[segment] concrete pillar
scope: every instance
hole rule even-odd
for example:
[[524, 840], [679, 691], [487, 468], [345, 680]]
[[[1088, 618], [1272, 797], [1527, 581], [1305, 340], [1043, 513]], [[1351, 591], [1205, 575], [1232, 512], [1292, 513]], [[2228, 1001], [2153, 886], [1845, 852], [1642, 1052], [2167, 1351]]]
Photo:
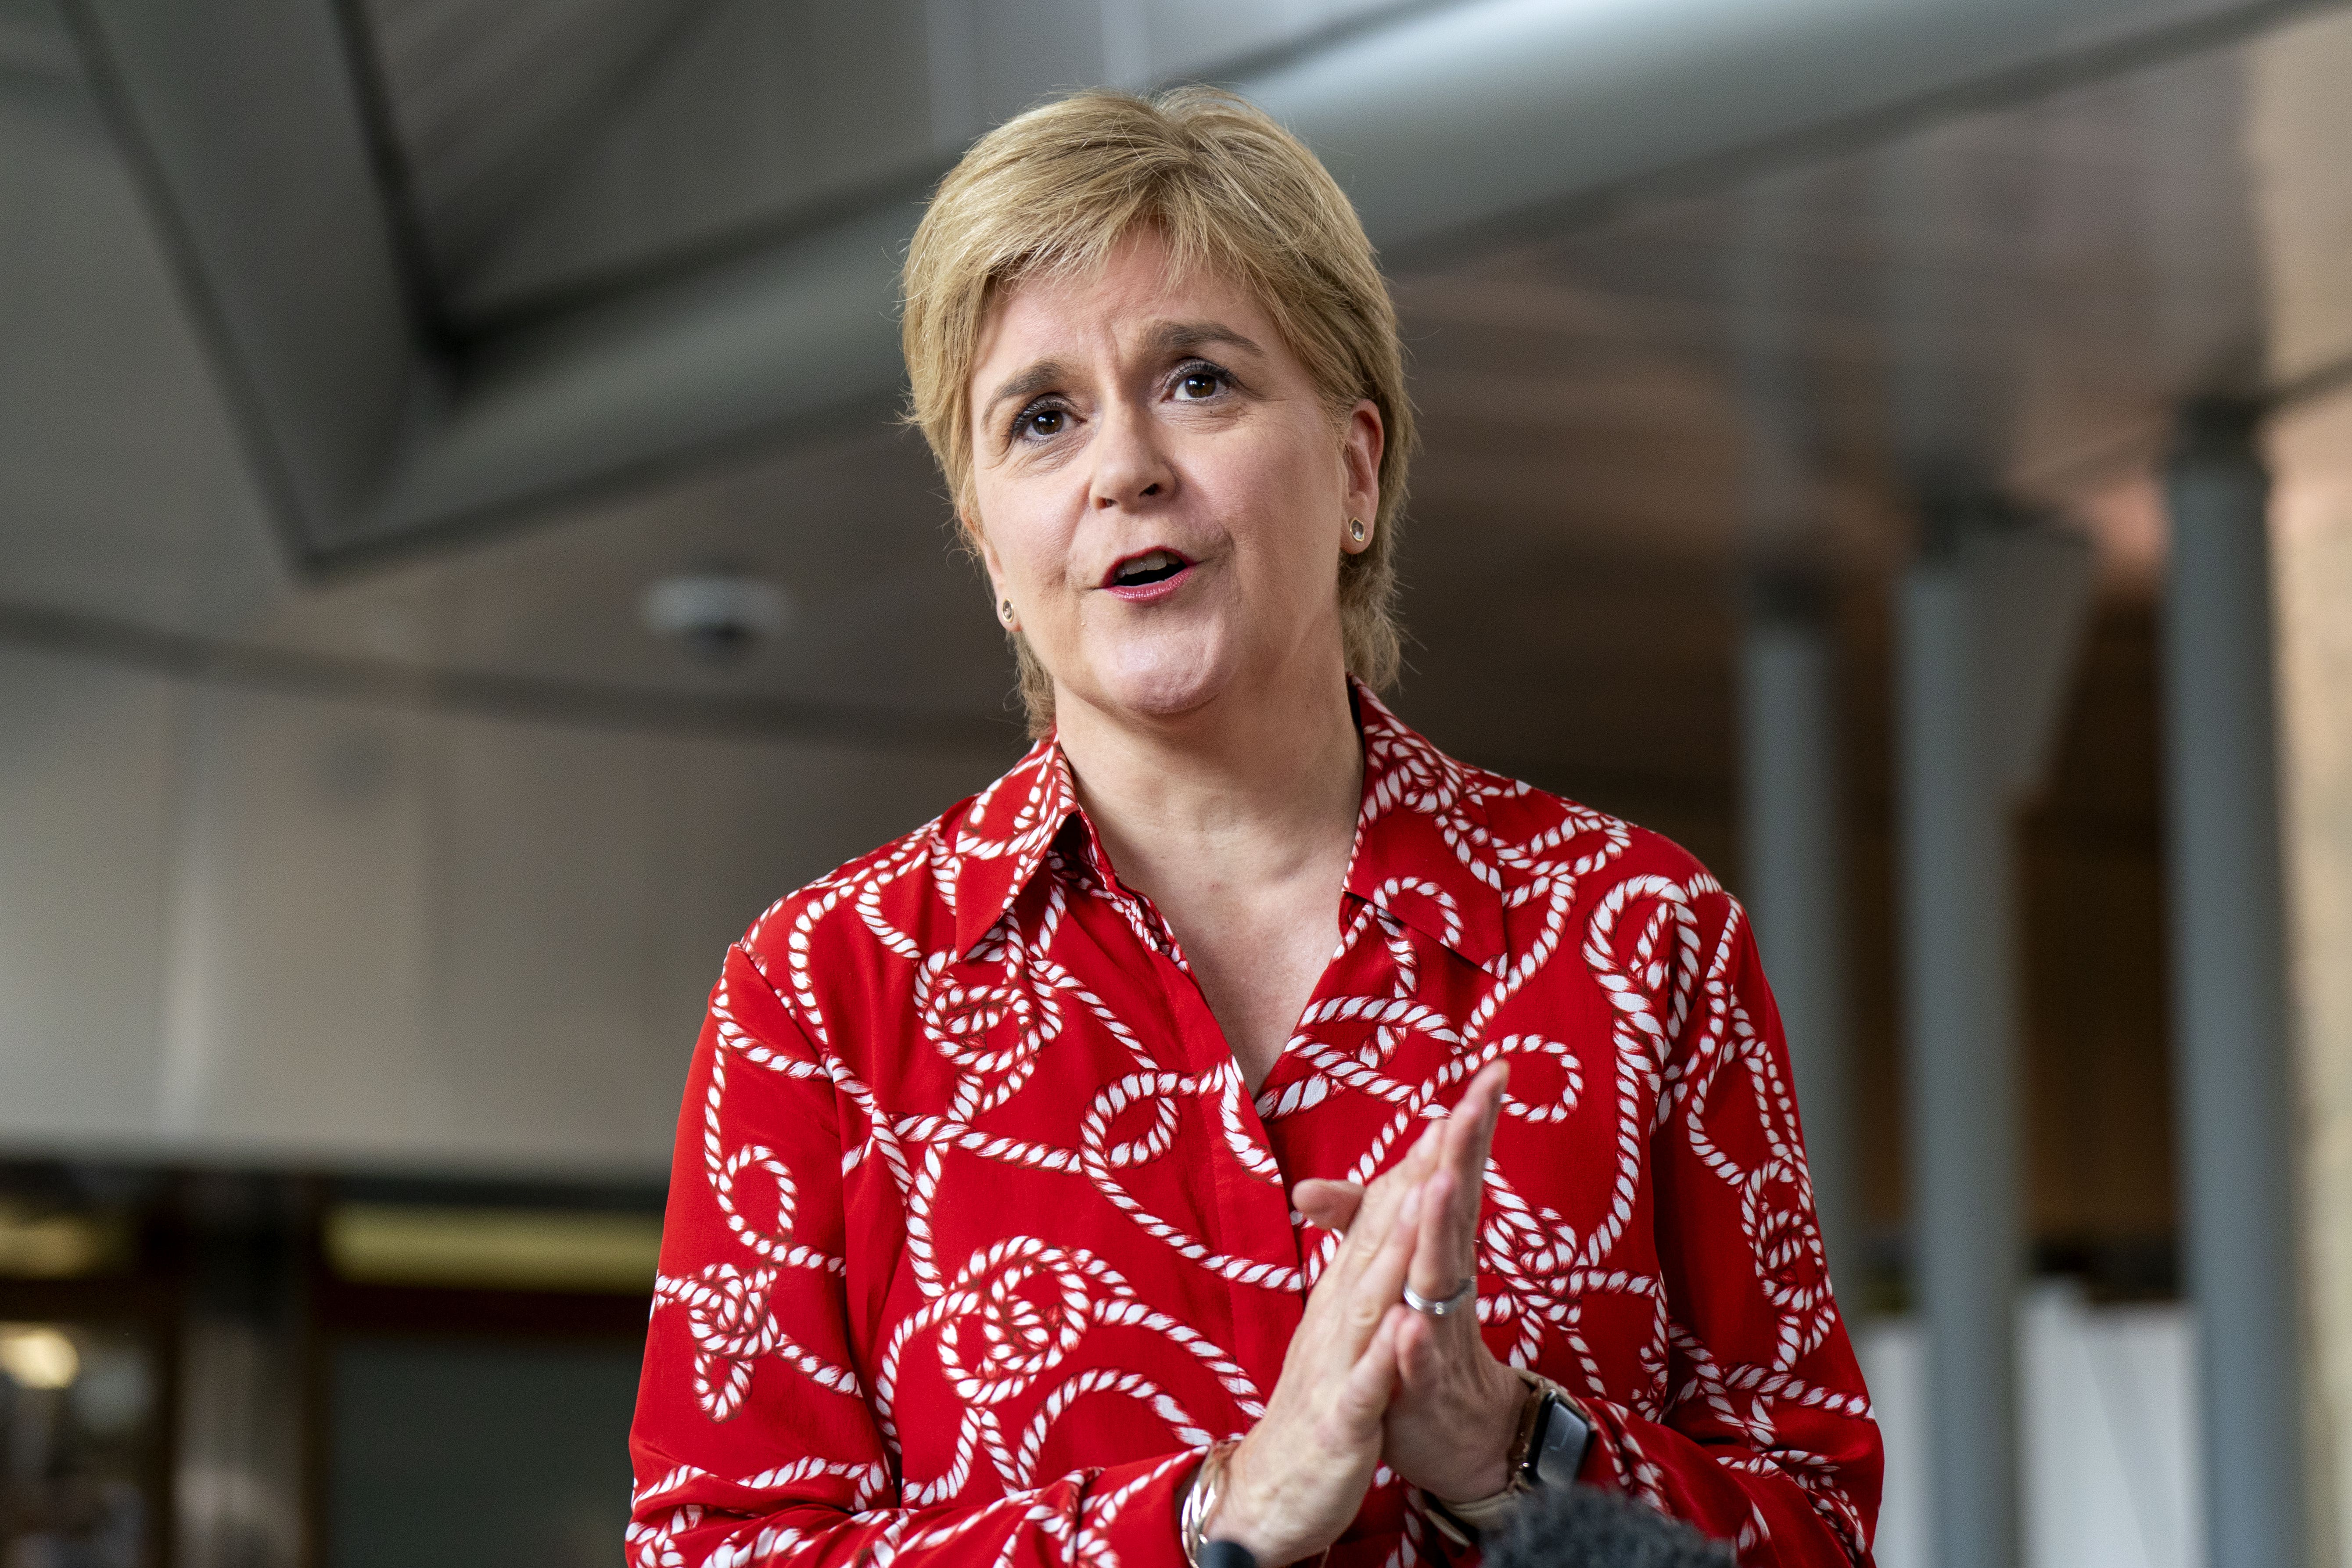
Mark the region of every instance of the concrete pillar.
[[1898, 773], [1906, 1089], [1913, 1249], [1912, 1281], [1927, 1338], [1931, 1530], [1938, 1568], [2015, 1568], [2019, 1553], [2015, 1305], [2022, 1268], [2015, 1068], [2017, 1027], [2011, 845], [1984, 721], [1990, 702], [1983, 688], [1979, 595], [1958, 530], [1947, 530], [1903, 581], [1898, 616]]
[[213, 1173], [189, 1177], [184, 1195], [192, 1237], [179, 1361], [170, 1562], [183, 1568], [299, 1568], [318, 1557], [309, 1519], [310, 1379], [305, 1300], [308, 1221], [304, 1191], [290, 1178]]
[[2217, 406], [2191, 412], [2166, 478], [2172, 531], [2164, 632], [2171, 961], [2186, 1277], [2200, 1315], [2199, 1365], [2209, 1568], [2302, 1568], [2307, 1551], [2294, 1207], [2294, 1122], [2289, 1052], [2266, 473], [2255, 445], [2252, 410]]
[[1815, 573], [1761, 569], [1753, 576], [1741, 657], [1744, 899], [1784, 1026], [1804, 1129], [1809, 1171], [1833, 1283], [1853, 1306], [1859, 1223], [1852, 1113], [1853, 1092], [1846, 999], [1845, 923], [1834, 633], [1826, 585]]

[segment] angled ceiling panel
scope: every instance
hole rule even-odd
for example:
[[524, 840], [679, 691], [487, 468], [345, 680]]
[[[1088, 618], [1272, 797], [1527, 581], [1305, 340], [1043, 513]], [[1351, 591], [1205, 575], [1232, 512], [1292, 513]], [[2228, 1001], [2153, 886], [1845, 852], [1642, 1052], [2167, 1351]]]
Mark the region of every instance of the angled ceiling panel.
[[318, 557], [362, 535], [374, 496], [400, 455], [404, 427], [441, 376], [420, 343], [394, 222], [376, 176], [369, 130], [353, 93], [345, 36], [330, 8], [312, 0], [244, 0], [218, 5], [158, 5], [100, 0], [69, 5], [91, 73], [144, 177], [167, 244], [178, 252], [184, 290], [212, 341], [226, 391], [243, 420], [257, 470], [298, 556]]
[[511, 222], [517, 206], [531, 199], [555, 173], [579, 155], [580, 147], [710, 6], [710, 0], [361, 0], [368, 65], [379, 82], [382, 108], [441, 292], [454, 294]]
[[692, 270], [691, 258], [711, 249], [738, 254], [784, 228], [805, 229], [810, 211], [829, 205], [873, 205], [876, 183], [898, 180], [910, 197], [934, 165], [939, 141], [925, 54], [925, 0], [875, 0], [856, 7], [773, 4], [773, 0], [698, 0], [692, 16], [641, 72], [573, 121], [565, 158], [503, 213], [450, 285], [449, 313], [469, 331], [497, 331], [499, 322], [550, 310], [551, 302], [615, 292], [615, 281]]

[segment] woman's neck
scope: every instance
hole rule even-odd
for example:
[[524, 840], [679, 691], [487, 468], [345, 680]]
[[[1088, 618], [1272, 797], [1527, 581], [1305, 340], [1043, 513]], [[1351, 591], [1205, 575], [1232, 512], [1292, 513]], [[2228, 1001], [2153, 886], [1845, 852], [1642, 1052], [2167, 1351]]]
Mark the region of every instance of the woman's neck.
[[1297, 689], [1263, 689], [1237, 694], [1226, 711], [1193, 714], [1177, 725], [1137, 726], [1076, 706], [1063, 711], [1061, 740], [1090, 817], [1120, 880], [1150, 899], [1171, 927], [1253, 1095], [1278, 1060], [1338, 942], [1340, 900], [1360, 801], [1362, 756], [1344, 679], [1334, 669]]
[[1123, 879], [1159, 900], [1162, 884], [1200, 879], [1257, 880], [1338, 853], [1343, 873], [1360, 797], [1361, 752], [1345, 678], [1336, 673], [1329, 679], [1234, 694], [1173, 722], [1134, 723], [1077, 703], [1059, 706], [1058, 736], [1089, 816]]

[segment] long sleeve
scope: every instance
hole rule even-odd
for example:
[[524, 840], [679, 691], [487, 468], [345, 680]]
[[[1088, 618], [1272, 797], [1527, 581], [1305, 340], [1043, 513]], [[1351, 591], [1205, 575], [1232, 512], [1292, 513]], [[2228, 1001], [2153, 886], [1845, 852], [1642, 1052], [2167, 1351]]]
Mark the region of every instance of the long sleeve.
[[[1618, 998], [1622, 1027], [1650, 1038], [1661, 1076], [1651, 1147], [1656, 1240], [1667, 1321], [1667, 1404], [1656, 1420], [1603, 1400], [1585, 1400], [1597, 1429], [1584, 1475], [1624, 1489], [1737, 1544], [1741, 1563], [1818, 1567], [1867, 1562], [1881, 1480], [1882, 1447], [1860, 1373], [1828, 1285], [1782, 1030], [1742, 910], [1703, 872], [1690, 885], [1654, 889], [1665, 914], [1640, 939], [1656, 991], [1637, 984]], [[1643, 979], [1640, 962], [1620, 971]]]
[[871, 1098], [841, 1062], [817, 1048], [748, 952], [730, 948], [690, 1069], [677, 1138], [659, 1273], [631, 1447], [637, 1479], [627, 1550], [633, 1568], [851, 1563], [879, 1554], [904, 1564], [1159, 1563], [1175, 1548], [1175, 1493], [1198, 1458], [1191, 1448], [1105, 1468], [1076, 1469], [989, 1495], [983, 1486], [944, 1488], [949, 1502], [902, 1497], [894, 1422], [961, 1421], [971, 1467], [1020, 1467], [1023, 1433], [999, 1429], [983, 1409], [892, 1407], [899, 1342], [876, 1346], [854, 1319], [850, 1293], [872, 1291], [904, 1246], [892, 1201], [851, 1195], [846, 1173], [864, 1172], [866, 1193], [891, 1193], [889, 1134], [866, 1120]]

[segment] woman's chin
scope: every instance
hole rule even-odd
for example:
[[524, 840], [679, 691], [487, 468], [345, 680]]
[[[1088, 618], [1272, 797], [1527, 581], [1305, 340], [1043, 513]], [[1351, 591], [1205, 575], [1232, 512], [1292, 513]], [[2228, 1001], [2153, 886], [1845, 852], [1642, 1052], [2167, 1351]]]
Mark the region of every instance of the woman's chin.
[[1122, 661], [1097, 671], [1087, 694], [1092, 704], [1112, 716], [1147, 721], [1164, 721], [1181, 719], [1210, 706], [1235, 688], [1234, 661], [1211, 649], [1155, 649], [1150, 658]]

